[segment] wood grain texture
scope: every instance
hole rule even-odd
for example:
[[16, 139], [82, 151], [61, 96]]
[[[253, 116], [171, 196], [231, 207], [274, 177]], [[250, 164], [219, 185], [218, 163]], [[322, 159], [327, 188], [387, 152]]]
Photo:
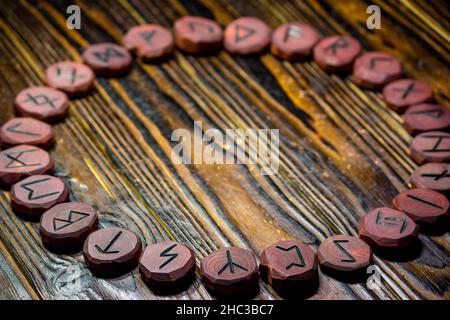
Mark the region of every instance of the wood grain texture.
[[[126, 227], [138, 233], [146, 244], [169, 239], [191, 244], [197, 256], [197, 263], [215, 249], [228, 245], [248, 248], [258, 254], [268, 245], [283, 239], [298, 239], [316, 248], [320, 241], [333, 234], [356, 234], [359, 217], [374, 207], [389, 205], [395, 195], [406, 188], [409, 176], [416, 166], [407, 154], [410, 137], [401, 124], [401, 118], [387, 107], [376, 93], [359, 89], [350, 78], [326, 74], [314, 62], [292, 63], [281, 61], [266, 53], [260, 57], [236, 58], [223, 51], [212, 57], [195, 57], [177, 52], [172, 60], [160, 65], [149, 65], [136, 61], [130, 74], [118, 79], [97, 79], [93, 95], [72, 101], [69, 120], [54, 127], [58, 142], [52, 152], [57, 164], [57, 175], [67, 180], [72, 190], [71, 199], [86, 202], [100, 209], [101, 225]], [[273, 28], [284, 22], [296, 20], [311, 23], [324, 35], [351, 33], [361, 41], [366, 49], [386, 51], [403, 61], [407, 76], [429, 82], [436, 91], [439, 103], [450, 106], [448, 8], [444, 1], [372, 1], [382, 8], [382, 29], [370, 33], [365, 27], [367, 2], [362, 0], [227, 1], [223, 0], [115, 1], [74, 1], [82, 8], [82, 30], [66, 29], [65, 10], [73, 1], [5, 1], [0, 2], [0, 122], [4, 122], [13, 116], [12, 104], [17, 93], [26, 86], [42, 84], [45, 67], [64, 58], [79, 61], [82, 50], [90, 44], [107, 41], [120, 42], [122, 36], [131, 26], [151, 22], [170, 27], [177, 18], [187, 14], [199, 15], [215, 19], [223, 26], [239, 16], [252, 15], [260, 17]], [[20, 221], [11, 210], [8, 191], [0, 193], [0, 285], [6, 288], [5, 298], [78, 299], [211, 299], [198, 279], [186, 293], [170, 297], [155, 296], [145, 285], [136, 271], [119, 279], [105, 280], [95, 278], [84, 265], [82, 255], [53, 255], [42, 247], [36, 224]], [[374, 258], [383, 275], [382, 291], [371, 291], [363, 284], [345, 284], [321, 274], [320, 290], [311, 299], [449, 299], [449, 239], [448, 233], [442, 236], [421, 236], [423, 251], [417, 260], [399, 263]], [[171, 132], [181, 127], [193, 132], [194, 121], [203, 121], [203, 131], [213, 127], [223, 131], [229, 128], [280, 129], [280, 169], [276, 176], [260, 176], [257, 165], [184, 165], [171, 162]], [[81, 268], [81, 287], [68, 286], [66, 272], [71, 265]], [[278, 299], [271, 288], [261, 283], [260, 299]]]

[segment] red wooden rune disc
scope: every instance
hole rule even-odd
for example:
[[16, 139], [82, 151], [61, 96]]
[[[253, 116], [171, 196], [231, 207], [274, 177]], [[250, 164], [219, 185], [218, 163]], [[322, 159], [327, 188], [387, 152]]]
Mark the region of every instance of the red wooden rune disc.
[[86, 65], [72, 61], [62, 61], [51, 65], [45, 70], [46, 82], [47, 84], [52, 87], [66, 92], [69, 96], [74, 97], [83, 95], [88, 93], [92, 90], [94, 83], [95, 75], [91, 68]]
[[40, 225], [40, 233], [43, 241], [48, 247], [59, 251], [72, 250], [80, 250], [84, 242], [88, 235], [96, 230], [98, 226], [98, 218], [96, 210], [86, 203], [72, 202], [58, 204], [47, 211], [41, 216]]
[[196, 260], [194, 252], [191, 248], [183, 244], [171, 241], [163, 242], [151, 245], [146, 248], [139, 262], [139, 269], [143, 279], [152, 289], [161, 290], [172, 288], [174, 290], [179, 287], [183, 288], [188, 282], [194, 278], [196, 266]]
[[90, 234], [84, 243], [83, 250], [83, 254], [87, 265], [92, 272], [98, 276], [103, 277], [117, 277], [133, 270], [138, 264], [142, 249], [142, 245], [141, 241], [137, 235], [130, 231], [122, 228], [115, 228], [110, 228], [100, 229]]
[[416, 162], [420, 164], [428, 162], [445, 162], [450, 161], [450, 134], [440, 131], [433, 131], [429, 132], [422, 133], [413, 138], [410, 144], [410, 155]]
[[337, 235], [326, 238], [321, 244], [318, 249], [317, 254], [321, 267], [342, 272], [355, 272], [364, 269], [372, 263], [372, 252], [369, 246], [365, 242], [358, 238], [346, 235]]
[[38, 147], [27, 145], [20, 145], [1, 151], [0, 154], [0, 184], [7, 185], [13, 184], [26, 177], [39, 174], [47, 174], [52, 172], [54, 167], [54, 163], [49, 153]]
[[418, 134], [422, 132], [433, 131], [437, 131], [446, 130], [450, 128], [450, 109], [439, 105], [426, 103], [421, 103], [412, 106], [407, 109], [403, 116], [403, 120], [405, 128], [412, 134]]
[[354, 80], [360, 87], [368, 89], [378, 90], [383, 88], [388, 83], [401, 77], [402, 75], [402, 67], [400, 61], [387, 53], [381, 52], [368, 52], [363, 54], [355, 60], [353, 67], [353, 76]]
[[150, 25], [145, 25], [132, 27], [126, 34], [123, 39], [123, 43], [126, 48], [134, 53], [143, 60], [149, 62], [160, 62], [165, 60], [173, 54], [175, 43], [174, 38], [170, 30], [159, 25], [152, 24]]
[[383, 207], [381, 208], [377, 208], [368, 213], [361, 218], [359, 228], [359, 236], [365, 241], [370, 244], [380, 248], [401, 248], [410, 244], [417, 239], [418, 233], [418, 227], [413, 220], [404, 213], [390, 208]]
[[193, 16], [185, 16], [175, 21], [174, 25], [175, 41], [178, 48], [189, 53], [210, 53], [216, 51], [222, 47], [223, 39], [223, 31], [219, 24], [212, 20], [206, 18]]
[[11, 200], [11, 204], [15, 211], [31, 216], [39, 217], [46, 211], [57, 204], [68, 200], [69, 194], [69, 190], [63, 180], [59, 178], [47, 175], [34, 175], [18, 182], [12, 186], [10, 194]]
[[207, 288], [214, 293], [223, 296], [253, 295], [257, 293], [258, 289], [259, 281], [258, 267], [254, 255], [249, 251], [244, 249], [232, 247], [227, 247], [214, 252], [204, 259], [201, 264], [201, 268], [202, 280]]
[[314, 252], [306, 245], [300, 242], [290, 240], [288, 241], [280, 241], [268, 247], [262, 252], [260, 260], [260, 276], [266, 281], [277, 291], [291, 291], [300, 289], [303, 286], [311, 286], [317, 280], [318, 260]]
[[69, 105], [69, 101], [67, 95], [63, 92], [49, 87], [39, 86], [37, 87], [30, 87], [23, 90], [18, 94], [15, 100], [15, 110], [17, 115], [22, 116], [36, 118], [36, 119], [50, 123], [54, 123], [63, 119], [67, 116]]
[[85, 63], [93, 69], [96, 74], [101, 76], [116, 77], [122, 75], [130, 70], [132, 63], [132, 56], [126, 48], [113, 43], [100, 43], [89, 46], [84, 52], [82, 56]]
[[402, 79], [391, 82], [383, 88], [383, 96], [384, 100], [388, 105], [389, 107], [398, 112], [402, 112], [406, 110], [406, 108], [412, 105], [422, 103], [431, 100], [433, 97], [433, 89], [426, 83], [410, 79]]
[[36, 119], [25, 117], [21, 117], [17, 118], [14, 118], [5, 123], [0, 129], [0, 139], [2, 146], [7, 148], [15, 145], [26, 144], [41, 147], [39, 148], [48, 149], [54, 144], [54, 133], [52, 127], [48, 124], [42, 121]]

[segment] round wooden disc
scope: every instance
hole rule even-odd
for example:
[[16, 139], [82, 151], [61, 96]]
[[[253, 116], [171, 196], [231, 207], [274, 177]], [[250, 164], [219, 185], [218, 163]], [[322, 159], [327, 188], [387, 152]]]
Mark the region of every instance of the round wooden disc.
[[202, 280], [207, 288], [212, 292], [220, 296], [243, 295], [251, 295], [256, 294], [258, 290], [259, 280], [258, 267], [254, 255], [249, 251], [244, 249], [232, 247], [228, 247], [216, 251], [205, 258], [201, 264], [201, 270]]
[[42, 121], [27, 117], [21, 117], [17, 118], [14, 118], [6, 122], [0, 129], [0, 139], [2, 146], [7, 148], [13, 146], [23, 144], [37, 146], [44, 149], [50, 148], [54, 142], [54, 133], [52, 127], [46, 123]]
[[95, 209], [86, 204], [77, 202], [60, 203], [47, 211], [41, 216], [40, 227], [40, 233], [43, 241], [49, 248], [59, 250], [66, 250], [81, 249], [85, 240], [89, 234], [97, 229], [98, 225], [98, 217]]
[[402, 67], [400, 61], [387, 53], [381, 52], [368, 52], [363, 54], [355, 60], [353, 67], [353, 79], [359, 86], [363, 88], [377, 90], [382, 89], [385, 85], [394, 80], [399, 79], [402, 75]]
[[410, 146], [410, 155], [416, 162], [420, 164], [430, 162], [445, 162], [450, 161], [450, 134], [440, 131], [432, 131], [430, 132], [422, 133], [418, 135], [411, 141]]
[[13, 184], [26, 177], [39, 174], [48, 174], [53, 172], [54, 163], [48, 152], [38, 147], [27, 145], [20, 145], [1, 151], [0, 154], [0, 184], [7, 185]]
[[46, 211], [57, 204], [68, 200], [69, 194], [69, 189], [62, 179], [47, 175], [35, 175], [20, 181], [12, 186], [10, 194], [11, 204], [14, 210], [24, 215], [35, 217], [39, 217]]
[[410, 79], [402, 79], [391, 82], [383, 88], [383, 96], [384, 100], [392, 110], [399, 112], [402, 112], [406, 110], [406, 108], [412, 105], [422, 103], [433, 99], [433, 90], [428, 84], [418, 81]]
[[236, 55], [248, 55], [260, 53], [269, 47], [271, 39], [271, 30], [267, 24], [258, 18], [252, 17], [242, 17], [236, 20], [235, 20], [226, 27], [224, 35], [224, 47], [229, 52]]
[[360, 238], [370, 244], [380, 248], [402, 248], [407, 246], [417, 239], [418, 233], [418, 227], [413, 220], [404, 213], [400, 211], [384, 207], [383, 207], [372, 210], [361, 218], [359, 226], [359, 232]]
[[91, 68], [86, 65], [72, 61], [62, 61], [51, 65], [47, 68], [45, 73], [46, 79], [46, 83], [50, 86], [57, 89], [62, 90], [67, 93], [71, 97], [80, 96], [88, 93], [92, 90], [95, 78], [95, 75]]
[[372, 252], [369, 246], [365, 242], [358, 238], [346, 235], [336, 235], [328, 238], [323, 241], [318, 248], [317, 255], [321, 266], [325, 268], [342, 272], [352, 272], [364, 269], [372, 263]]
[[151, 288], [162, 289], [181, 287], [185, 286], [187, 281], [193, 279], [196, 267], [196, 260], [195, 255], [192, 249], [186, 245], [171, 241], [164, 242], [151, 245], [146, 248], [139, 262], [139, 268], [142, 278]]
[[67, 116], [69, 105], [69, 101], [67, 95], [63, 92], [49, 87], [39, 86], [37, 87], [30, 87], [23, 90], [18, 94], [15, 100], [15, 108], [16, 114], [33, 118], [50, 123], [54, 123], [63, 119]]
[[113, 43], [100, 43], [89, 46], [83, 53], [82, 57], [85, 63], [94, 70], [97, 75], [111, 77], [116, 77], [125, 74], [130, 70], [132, 63], [132, 56], [126, 48]]
[[320, 36], [315, 28], [307, 24], [298, 22], [291, 22], [280, 25], [272, 34], [271, 47], [271, 53], [276, 56], [284, 60], [295, 61], [302, 60], [311, 56], [314, 47], [320, 39]]
[[314, 252], [306, 245], [300, 242], [291, 240], [287, 241], [280, 241], [266, 248], [261, 254], [259, 267], [261, 277], [270, 284], [276, 291], [289, 291], [301, 289], [302, 286], [306, 286], [313, 285], [317, 279], [318, 261]]
[[117, 277], [133, 270], [138, 265], [139, 259], [142, 249], [142, 244], [140, 239], [131, 231], [121, 228], [107, 228], [97, 230], [89, 235], [84, 243], [83, 250], [83, 254], [87, 265], [92, 272], [98, 276], [103, 277]]
[[392, 204], [394, 208], [403, 212], [416, 222], [421, 222], [431, 224], [438, 222], [440, 218], [449, 214], [450, 203], [445, 196], [437, 192], [430, 190], [417, 188], [417, 189], [406, 190], [397, 195], [393, 200]]
[[174, 37], [170, 31], [162, 26], [154, 24], [144, 25], [132, 27], [126, 34], [123, 39], [123, 43], [126, 48], [134, 53], [143, 60], [149, 62], [160, 62], [165, 60], [170, 57], [173, 53], [175, 45]]
[[319, 66], [325, 70], [331, 72], [337, 72], [350, 71], [354, 60], [362, 53], [362, 48], [358, 40], [349, 36], [340, 36], [336, 35], [322, 39], [313, 49], [314, 59]]
[[174, 27], [175, 37], [175, 41], [178, 48], [189, 53], [209, 53], [217, 51], [222, 47], [223, 39], [223, 31], [219, 24], [212, 20], [206, 18], [194, 16], [185, 16], [175, 21]]

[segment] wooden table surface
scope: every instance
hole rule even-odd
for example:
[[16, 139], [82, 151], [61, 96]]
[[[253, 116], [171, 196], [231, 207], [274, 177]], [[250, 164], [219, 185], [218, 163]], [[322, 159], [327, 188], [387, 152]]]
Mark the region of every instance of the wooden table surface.
[[[97, 79], [93, 95], [71, 102], [70, 118], [56, 126], [57, 144], [52, 153], [56, 161], [57, 175], [66, 179], [72, 190], [71, 199], [90, 203], [99, 209], [102, 226], [123, 226], [137, 232], [147, 244], [172, 238], [192, 245], [199, 260], [219, 247], [231, 245], [248, 248], [258, 254], [267, 246], [281, 239], [300, 239], [315, 248], [326, 237], [333, 234], [356, 234], [359, 217], [376, 206], [389, 206], [393, 197], [407, 186], [409, 176], [416, 166], [408, 155], [409, 134], [402, 128], [400, 116], [389, 110], [380, 98], [380, 94], [360, 89], [347, 77], [325, 74], [315, 62], [292, 63], [280, 61], [269, 54], [250, 58], [239, 58], [222, 51], [211, 57], [195, 57], [176, 52], [174, 58], [160, 66], [135, 62], [131, 74], [119, 79]], [[441, 105], [450, 105], [449, 68], [449, 8], [444, 1], [406, 0], [369, 1], [359, 0], [228, 1], [224, 0], [114, 1], [4, 1], [0, 3], [0, 123], [13, 117], [13, 100], [20, 90], [28, 86], [42, 84], [45, 67], [59, 60], [80, 60], [80, 52], [90, 44], [107, 41], [118, 42], [129, 27], [150, 22], [170, 27], [177, 18], [187, 14], [211, 17], [224, 26], [235, 18], [246, 15], [259, 16], [273, 28], [284, 22], [297, 20], [311, 23], [323, 36], [348, 33], [358, 38], [367, 50], [383, 50], [403, 60], [406, 75], [432, 84]], [[36, 224], [22, 221], [11, 210], [8, 191], [0, 193], [0, 299], [211, 299], [199, 280], [186, 292], [174, 297], [157, 297], [147, 288], [136, 271], [118, 279], [104, 280], [93, 277], [84, 264], [82, 255], [54, 255], [43, 248]], [[382, 272], [383, 282], [381, 291], [372, 291], [364, 284], [346, 284], [321, 274], [320, 290], [311, 299], [446, 299], [450, 298], [449, 233], [438, 236], [420, 236], [423, 246], [420, 256], [413, 261], [393, 262], [376, 257], [375, 262]], [[268, 176], [260, 175], [255, 165], [182, 165], [171, 162], [171, 133], [178, 127], [193, 131], [195, 119], [203, 122], [203, 128], [281, 129], [279, 174]], [[382, 30], [369, 31], [365, 26], [367, 5], [378, 4], [382, 11]], [[66, 6], [77, 3], [82, 11], [82, 29], [70, 31], [66, 28]], [[261, 283], [260, 299], [278, 299], [271, 288]], [[81, 271], [80, 286], [71, 286], [71, 274], [77, 267]]]

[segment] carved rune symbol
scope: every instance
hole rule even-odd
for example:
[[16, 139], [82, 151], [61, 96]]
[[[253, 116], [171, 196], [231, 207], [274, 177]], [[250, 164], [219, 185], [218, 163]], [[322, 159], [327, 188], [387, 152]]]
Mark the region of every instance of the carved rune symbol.
[[277, 249], [288, 252], [295, 249], [297, 255], [299, 259], [299, 263], [290, 263], [287, 267], [286, 265], [286, 270], [288, 270], [295, 266], [298, 267], [305, 267], [305, 262], [300, 250], [300, 248], [296, 245], [295, 245], [288, 248], [284, 248], [280, 246], [276, 246]]
[[42, 195], [36, 196], [35, 197], [34, 193], [36, 191], [29, 187], [31, 186], [45, 182], [51, 180], [51, 178], [45, 178], [43, 179], [33, 181], [20, 185], [21, 188], [26, 190], [29, 192], [28, 196], [28, 200], [36, 200], [52, 196], [60, 193], [59, 191], [47, 193]]
[[47, 95], [43, 94], [36, 95], [34, 96], [30, 94], [27, 94], [28, 99], [27, 99], [21, 102], [23, 103], [32, 102], [33, 104], [37, 106], [48, 105], [53, 109], [56, 107], [54, 103], [56, 101], [60, 99], [58, 98], [50, 99]]
[[226, 251], [227, 255], [227, 263], [219, 270], [218, 274], [220, 275], [228, 268], [233, 275], [235, 272], [235, 267], [241, 269], [245, 271], [249, 271], [245, 267], [241, 266], [233, 261], [232, 258], [231, 254], [229, 250]]
[[236, 44], [243, 40], [245, 40], [252, 36], [256, 33], [256, 30], [253, 29], [249, 27], [238, 25], [236, 25], [236, 29], [235, 42]]
[[387, 61], [391, 61], [392, 59], [388, 57], [374, 57], [370, 59], [370, 69], [373, 70], [374, 70], [378, 61], [386, 62]]
[[283, 42], [287, 42], [288, 41], [290, 37], [296, 38], [300, 38], [303, 34], [303, 29], [298, 26], [294, 25], [290, 25], [286, 30], [285, 34], [283, 38]]
[[68, 215], [67, 219], [55, 218], [53, 220], [53, 227], [54, 231], [58, 231], [67, 227], [90, 216], [90, 214], [82, 212], [70, 210], [68, 214]]
[[349, 263], [358, 261], [340, 244], [343, 243], [347, 243], [350, 241], [348, 240], [334, 240], [333, 242], [338, 249], [348, 258], [344, 259], [341, 259], [342, 262], [349, 262]]
[[174, 253], [170, 253], [171, 250], [177, 246], [177, 244], [173, 244], [164, 250], [160, 253], [160, 257], [166, 257], [168, 258], [165, 262], [160, 265], [159, 269], [161, 269], [168, 265], [171, 262], [178, 257], [179, 254]]
[[325, 51], [331, 50], [334, 56], [335, 54], [336, 56], [338, 48], [339, 49], [343, 49], [348, 47], [349, 45], [347, 39], [343, 38], [341, 38], [335, 42], [327, 47], [326, 46]]
[[442, 207], [436, 204], [426, 200], [420, 198], [409, 194], [406, 196], [408, 197], [419, 202], [421, 202], [436, 208], [443, 209]]
[[58, 66], [56, 70], [56, 75], [61, 79], [70, 81], [70, 85], [75, 83], [77, 79], [83, 79], [87, 77], [85, 75], [81, 75], [77, 73], [77, 68], [64, 65], [62, 66]]
[[420, 175], [423, 177], [429, 177], [434, 178], [435, 181], [437, 181], [441, 179], [448, 178], [450, 177], [450, 174], [449, 174], [447, 169], [446, 168], [443, 172], [439, 173], [424, 173]]
[[120, 57], [118, 58], [124, 57], [124, 54], [115, 48], [113, 47], [107, 47], [103, 52], [99, 51], [95, 52], [93, 52], [93, 54], [96, 58], [105, 63], [109, 62], [110, 59], [114, 57]]
[[438, 119], [443, 115], [444, 111], [440, 109], [432, 109], [430, 110], [425, 110], [413, 112], [409, 113], [412, 114], [417, 115], [424, 114], [429, 115], [427, 116], [431, 117], [435, 119]]
[[383, 213], [380, 211], [378, 211], [375, 223], [378, 225], [391, 226], [400, 226], [400, 230], [399, 233], [403, 233], [406, 229], [408, 225], [408, 223], [406, 219], [395, 217], [383, 217]]
[[6, 129], [6, 131], [18, 134], [26, 135], [31, 136], [39, 136], [39, 134], [27, 131], [23, 131], [19, 130], [16, 129], [22, 125], [22, 122], [20, 122], [13, 125], [12, 125]]
[[[203, 31], [207, 30], [210, 33], [214, 33], [214, 29], [212, 26], [199, 22], [189, 22], [188, 24], [191, 31], [191, 32], [195, 32], [200, 30], [200, 32]], [[198, 28], [195, 27], [198, 26]]]
[[95, 247], [100, 253], [107, 254], [111, 254], [118, 253], [121, 251], [110, 251], [110, 249], [113, 245], [116, 242], [123, 232], [121, 231], [119, 231], [113, 238], [110, 242], [104, 249], [97, 245], [95, 245]]
[[429, 134], [430, 135], [425, 135], [421, 136], [424, 138], [431, 139], [437, 139], [437, 140], [432, 149], [430, 149], [422, 150], [425, 152], [446, 152], [450, 151], [450, 149], [439, 149], [439, 146], [444, 139], [450, 139], [450, 137], [449, 136], [445, 136]]
[[151, 45], [151, 43], [153, 39], [156, 32], [156, 30], [151, 30], [153, 31], [149, 31], [141, 32], [140, 35], [144, 40], [147, 44]]
[[406, 99], [409, 95], [411, 93], [416, 92], [420, 92], [424, 91], [420, 89], [415, 89], [415, 83], [413, 82], [409, 84], [407, 88], [395, 88], [392, 90], [399, 92], [403, 92], [402, 99]]
[[34, 152], [39, 150], [37, 149], [31, 149], [27, 150], [7, 153], [5, 155], [8, 159], [12, 160], [4, 167], [9, 169], [11, 168], [15, 168], [28, 167], [37, 166], [40, 164], [28, 164], [20, 159], [24, 154]]

